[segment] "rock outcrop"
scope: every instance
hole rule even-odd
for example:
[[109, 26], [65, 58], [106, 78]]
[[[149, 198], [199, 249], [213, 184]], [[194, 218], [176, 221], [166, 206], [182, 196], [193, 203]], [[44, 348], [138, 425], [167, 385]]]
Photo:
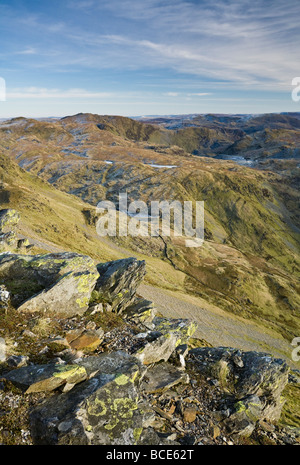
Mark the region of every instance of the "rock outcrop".
[[144, 277], [146, 272], [145, 265], [145, 261], [139, 261], [134, 258], [128, 258], [96, 265], [100, 276], [97, 281], [94, 291], [99, 299], [110, 304], [113, 310], [117, 312], [122, 312], [133, 300], [138, 286]]
[[27, 312], [43, 312], [49, 314], [57, 314], [67, 316], [82, 314], [87, 310], [89, 303], [92, 291], [99, 276], [93, 260], [89, 257], [73, 253], [48, 254], [32, 256], [7, 253], [0, 255], [0, 280], [5, 283], [8, 290], [12, 296], [12, 303], [18, 307], [20, 311]]
[[[18, 400], [39, 395], [43, 396], [42, 400], [28, 407], [27, 437], [30, 444], [69, 445], [210, 444], [239, 443], [240, 438], [252, 435], [264, 423], [271, 432], [279, 418], [283, 404], [282, 393], [288, 381], [289, 368], [285, 362], [264, 353], [242, 351], [234, 348], [214, 347], [202, 347], [194, 348], [196, 325], [189, 319], [171, 319], [158, 316], [153, 304], [137, 295], [137, 288], [145, 274], [145, 263], [132, 258], [96, 265], [91, 258], [73, 253], [50, 254], [31, 256], [3, 252], [0, 256], [0, 297], [3, 315], [7, 318], [12, 311], [22, 319], [23, 332], [18, 335], [16, 347], [24, 347], [22, 354], [1, 353], [0, 402], [10, 402], [12, 394], [11, 386], [20, 391]], [[109, 317], [108, 308], [114, 313], [120, 326], [105, 331], [100, 324]], [[49, 328], [46, 336], [39, 339], [33, 331], [46, 315]], [[0, 438], [3, 443], [1, 420], [0, 416]], [[30, 321], [34, 312], [35, 325]]]
[[91, 299], [95, 302], [101, 303], [107, 309], [108, 305], [111, 311], [120, 313], [127, 307], [135, 302], [137, 288], [145, 274], [145, 262], [130, 258], [96, 265], [90, 257], [74, 253], [56, 253], [32, 256], [12, 253], [6, 253], [0, 254], [0, 282], [5, 283], [7, 290], [13, 297], [12, 303], [22, 311], [32, 313], [42, 311], [48, 314], [57, 314], [67, 317], [83, 313], [88, 309]]
[[148, 365], [162, 361], [167, 361], [171, 356], [179, 345], [185, 344], [194, 333], [196, 329], [196, 325], [191, 320], [183, 319], [168, 319], [159, 317], [155, 317], [152, 322], [154, 327], [152, 331], [148, 331], [144, 336], [140, 338], [142, 347], [137, 351], [135, 355], [143, 364]]
[[0, 248], [5, 249], [12, 246], [17, 246], [17, 235], [15, 230], [20, 220], [20, 214], [16, 210], [10, 209], [4, 209], [0, 211]]
[[72, 391], [48, 400], [34, 410], [31, 415], [32, 434], [36, 444], [85, 445], [93, 444], [100, 445], [123, 445], [138, 444], [143, 428], [144, 416], [138, 406], [138, 394], [136, 382], [140, 374], [140, 368], [135, 358], [121, 353], [110, 354], [82, 363], [95, 371], [89, 380], [72, 389]]
[[251, 434], [258, 420], [266, 420], [274, 423], [279, 419], [284, 401], [281, 396], [282, 392], [288, 381], [289, 368], [286, 362], [280, 359], [275, 359], [268, 354], [255, 352], [244, 352], [240, 350], [231, 348], [216, 347], [214, 348], [200, 348], [189, 351], [187, 359], [187, 367], [213, 378], [217, 380], [223, 390], [229, 394], [233, 403], [233, 413], [226, 422], [227, 426], [233, 431], [249, 435]]

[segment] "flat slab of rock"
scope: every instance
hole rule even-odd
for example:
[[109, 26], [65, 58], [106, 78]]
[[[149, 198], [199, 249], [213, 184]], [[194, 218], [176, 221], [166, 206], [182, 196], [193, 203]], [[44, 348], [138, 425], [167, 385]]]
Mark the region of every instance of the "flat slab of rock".
[[87, 374], [84, 368], [77, 365], [59, 364], [48, 364], [44, 365], [39, 365], [27, 366], [16, 369], [7, 374], [5, 378], [27, 393], [52, 391], [65, 384], [76, 384], [82, 382], [87, 378]]
[[140, 389], [148, 393], [152, 393], [163, 392], [167, 390], [180, 383], [189, 383], [189, 378], [188, 374], [168, 363], [163, 362], [148, 369], [140, 385]]
[[82, 350], [85, 352], [91, 352], [95, 350], [99, 346], [103, 340], [104, 332], [101, 328], [100, 330], [87, 330], [74, 332], [70, 332], [66, 334], [66, 339], [71, 349], [78, 350]]
[[131, 372], [143, 374], [146, 369], [142, 365], [138, 359], [124, 351], [116, 351], [111, 353], [105, 353], [97, 355], [92, 355], [81, 358], [75, 361], [77, 365], [84, 367], [89, 377], [94, 376], [99, 373], [114, 374], [130, 374]]

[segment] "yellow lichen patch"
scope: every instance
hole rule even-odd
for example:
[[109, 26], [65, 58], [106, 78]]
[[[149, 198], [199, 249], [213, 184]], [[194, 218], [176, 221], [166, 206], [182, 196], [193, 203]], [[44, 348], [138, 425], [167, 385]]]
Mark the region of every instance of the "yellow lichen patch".
[[119, 375], [118, 375], [115, 380], [115, 383], [119, 385], [124, 385], [128, 383], [129, 381], [129, 377], [123, 374]]
[[77, 377], [87, 377], [87, 374], [85, 368], [77, 365], [68, 365], [64, 366], [58, 366], [53, 374], [53, 376], [61, 379], [71, 381], [72, 378]]
[[93, 402], [88, 402], [87, 409], [89, 415], [96, 416], [102, 416], [106, 415], [107, 411], [107, 407], [105, 402], [97, 397], [96, 396], [94, 400], [93, 398]]

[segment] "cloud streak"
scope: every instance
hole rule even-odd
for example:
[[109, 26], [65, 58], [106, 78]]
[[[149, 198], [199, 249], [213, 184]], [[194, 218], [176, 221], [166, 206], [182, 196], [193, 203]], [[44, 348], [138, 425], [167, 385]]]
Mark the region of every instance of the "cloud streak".
[[206, 0], [73, 0], [45, 2], [11, 0], [5, 4], [0, 5], [0, 27], [2, 31], [2, 45], [0, 54], [2, 65], [1, 72], [9, 87], [7, 95], [9, 101], [35, 99], [79, 101], [85, 99], [91, 104], [111, 96], [111, 105], [128, 98], [128, 104], [147, 101], [150, 106], [157, 101], [161, 104], [164, 100], [170, 108], [186, 100], [195, 102], [195, 108], [201, 111], [205, 102], [224, 98], [230, 100], [256, 97], [258, 103], [265, 94], [269, 100], [284, 96], [287, 102], [292, 79], [299, 74], [300, 53], [299, 0]]
[[[208, 1], [174, 0], [148, 0], [144, 2], [137, 0], [67, 1], [68, 10], [83, 11], [100, 19], [89, 27], [83, 26], [79, 13], [73, 21], [68, 21], [67, 14], [59, 21], [44, 16], [36, 12], [17, 18], [15, 22], [41, 34], [44, 51], [39, 61], [29, 61], [30, 66], [62, 68], [73, 66], [90, 69], [125, 69], [130, 70], [167, 68], [176, 74], [187, 74], [253, 88], [285, 90], [297, 71], [297, 64], [300, 60], [300, 50], [298, 46], [300, 39], [298, 20], [300, 13], [300, 2], [293, 0], [273, 0], [234, 0], [229, 2], [225, 0]], [[25, 50], [13, 53], [25, 56], [35, 55], [35, 47], [29, 45]], [[108, 30], [113, 31], [109, 34], [97, 31]], [[112, 27], [105, 27], [105, 20]], [[117, 20], [118, 27], [113, 26]]]
[[110, 35], [111, 43], [125, 45], [130, 49], [141, 50], [140, 56], [146, 52], [147, 59], [155, 66], [164, 65], [169, 66], [178, 71], [215, 79], [219, 78], [248, 86], [261, 86], [265, 89], [267, 80], [273, 90], [275, 84], [282, 89], [287, 85], [297, 69], [297, 64], [300, 60], [300, 51], [298, 46], [300, 39], [300, 29], [298, 23], [300, 12], [300, 5], [298, 1], [291, 0], [285, 1], [240, 0], [228, 2], [220, 0], [215, 2], [206, 1], [198, 2], [176, 0], [168, 1], [151, 0], [144, 2], [133, 0], [109, 0], [103, 4], [118, 16], [142, 25], [143, 34]]
[[7, 99], [78, 99], [99, 99], [111, 97], [114, 95], [112, 93], [104, 92], [91, 92], [84, 89], [69, 89], [65, 90], [55, 89], [40, 88], [34, 87], [30, 87], [26, 88], [17, 88], [7, 91]]

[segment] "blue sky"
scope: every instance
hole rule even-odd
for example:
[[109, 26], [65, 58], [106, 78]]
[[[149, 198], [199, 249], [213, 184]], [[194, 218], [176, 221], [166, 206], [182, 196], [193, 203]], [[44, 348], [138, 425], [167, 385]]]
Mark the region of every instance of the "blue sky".
[[292, 78], [300, 75], [300, 0], [116, 0], [9, 0], [0, 0], [0, 77], [6, 82], [6, 101], [0, 101], [0, 118], [19, 116], [62, 116], [84, 112], [132, 116], [139, 115], [199, 113], [258, 113], [288, 111], [300, 111], [300, 103], [291, 100]]

